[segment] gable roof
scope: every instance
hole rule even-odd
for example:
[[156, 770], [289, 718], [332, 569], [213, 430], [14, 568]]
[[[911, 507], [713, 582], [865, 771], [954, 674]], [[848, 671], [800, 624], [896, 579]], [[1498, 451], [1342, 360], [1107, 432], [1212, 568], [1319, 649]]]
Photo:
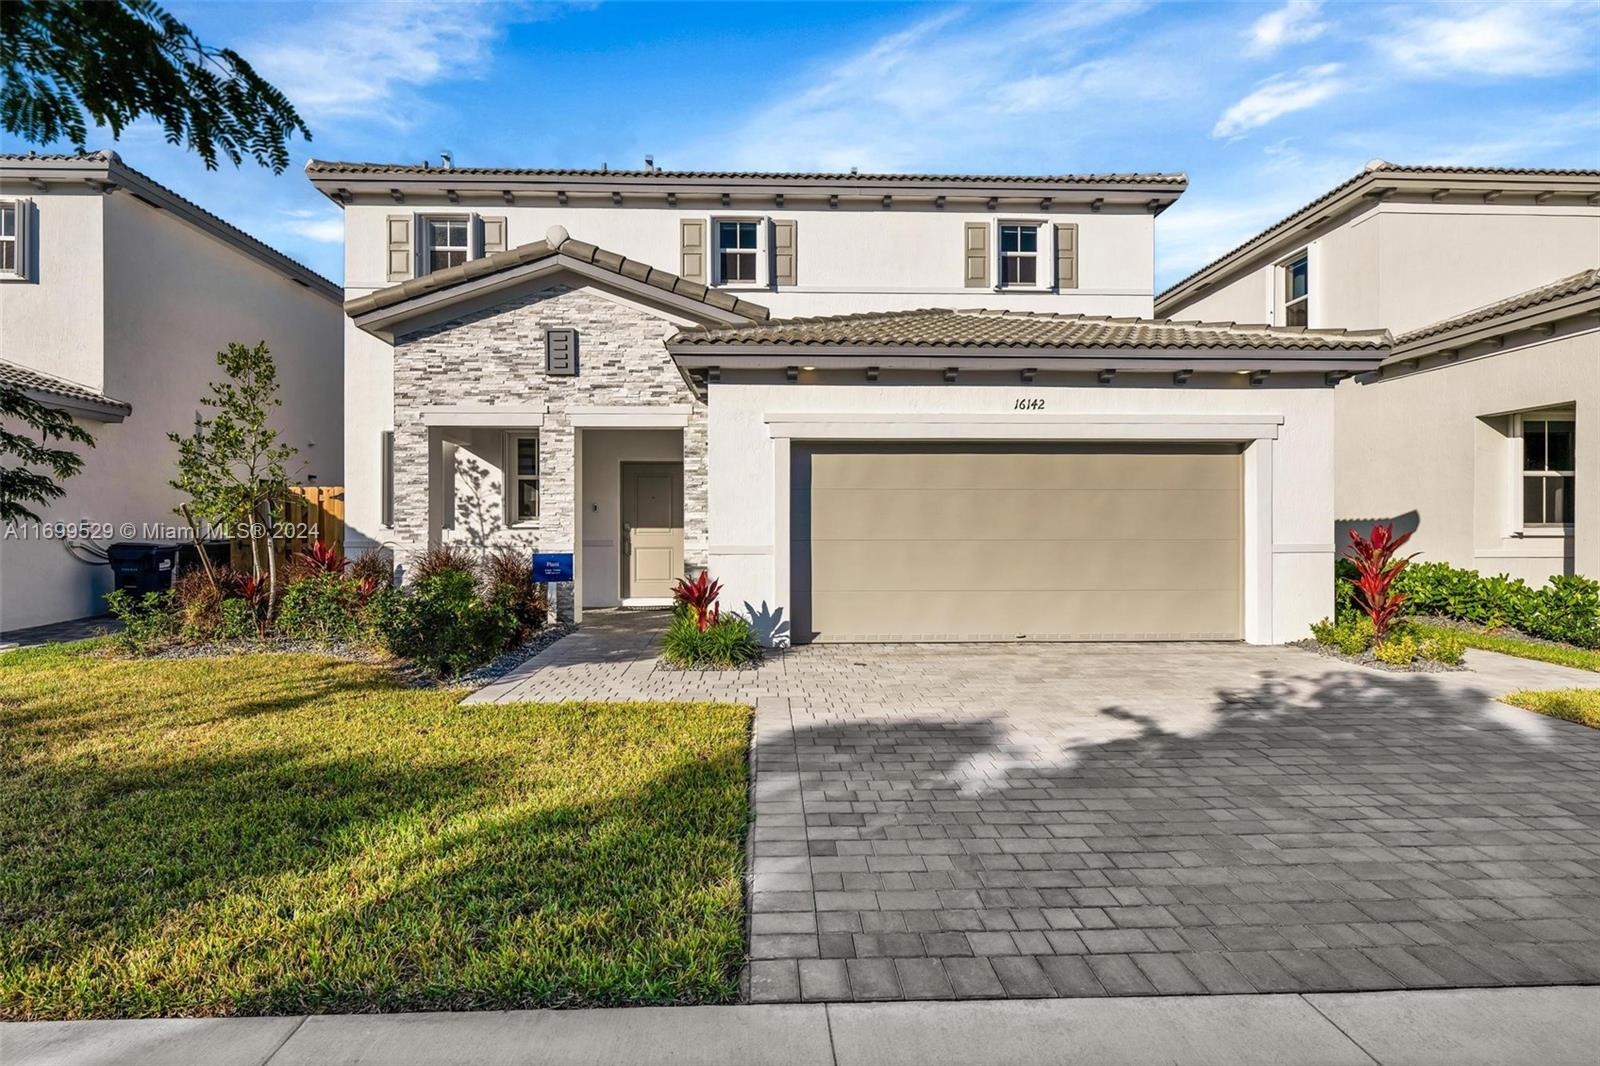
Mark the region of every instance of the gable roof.
[[766, 321], [772, 316], [767, 308], [757, 304], [570, 237], [564, 227], [552, 226], [544, 239], [487, 255], [346, 301], [345, 312], [361, 324], [362, 320], [431, 296], [427, 310], [452, 303], [447, 295], [457, 291], [462, 299], [480, 292], [491, 279], [515, 280], [505, 277], [546, 261], [559, 260], [581, 272], [599, 271], [633, 287], [649, 289], [723, 312], [718, 318], [741, 318], [748, 321]]
[[124, 189], [135, 197], [174, 214], [243, 253], [282, 273], [286, 277], [336, 302], [343, 296], [341, 286], [126, 164], [115, 151], [103, 150], [81, 154], [0, 154], [0, 178], [24, 180], [47, 187], [52, 183], [72, 183], [81, 188], [85, 180], [99, 186], [104, 193]]
[[1304, 228], [1315, 225], [1373, 197], [1407, 186], [1434, 194], [1480, 195], [1517, 191], [1537, 195], [1556, 190], [1595, 201], [1600, 194], [1600, 170], [1552, 168], [1508, 168], [1448, 166], [1410, 166], [1375, 160], [1360, 172], [1166, 288], [1155, 299], [1157, 313], [1170, 312], [1181, 300], [1198, 296], [1210, 282], [1219, 280], [1231, 267], [1299, 233]]
[[727, 349], [773, 347], [812, 349], [958, 349], [993, 352], [1110, 349], [1196, 351], [1253, 349], [1274, 352], [1354, 352], [1371, 356], [1385, 353], [1390, 338], [1386, 331], [1307, 330], [1303, 328], [978, 309], [923, 309], [919, 310], [780, 320], [761, 325], [730, 328], [699, 327], [682, 330], [668, 341], [668, 348], [688, 350], [703, 346]]
[[1600, 309], [1600, 268], [1591, 268], [1492, 303], [1403, 333], [1396, 337], [1390, 362], [1412, 359], [1425, 352], [1485, 339], [1491, 336]]
[[0, 360], [0, 382], [18, 389], [39, 402], [66, 410], [70, 413], [105, 421], [120, 421], [133, 410], [127, 402], [113, 398], [93, 389], [5, 360]]

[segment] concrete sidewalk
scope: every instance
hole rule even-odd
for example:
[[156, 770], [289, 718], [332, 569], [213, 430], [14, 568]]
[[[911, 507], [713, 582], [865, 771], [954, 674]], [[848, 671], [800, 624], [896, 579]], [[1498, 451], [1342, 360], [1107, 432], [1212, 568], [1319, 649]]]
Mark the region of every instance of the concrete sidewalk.
[[1287, 995], [748, 1006], [168, 1020], [13, 1023], [0, 1027], [0, 1061], [7, 1066], [184, 1066], [287, 1066], [291, 1064], [401, 1066], [536, 1064], [818, 1064], [822, 1066], [963, 1066], [974, 1063], [1049, 1064], [1439, 1064], [1443, 1066], [1594, 1063], [1600, 1046], [1600, 986]]

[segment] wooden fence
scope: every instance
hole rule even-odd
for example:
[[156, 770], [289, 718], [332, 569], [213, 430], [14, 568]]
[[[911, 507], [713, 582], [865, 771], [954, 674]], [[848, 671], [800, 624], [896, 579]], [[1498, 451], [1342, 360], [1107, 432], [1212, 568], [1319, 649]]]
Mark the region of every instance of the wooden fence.
[[[281, 568], [296, 553], [308, 551], [316, 540], [321, 540], [325, 546], [343, 552], [345, 533], [345, 494], [343, 486], [307, 485], [291, 487], [282, 520], [285, 531], [297, 535], [277, 542], [278, 561]], [[235, 539], [231, 546], [231, 566], [247, 573], [251, 567], [251, 550], [249, 539]]]

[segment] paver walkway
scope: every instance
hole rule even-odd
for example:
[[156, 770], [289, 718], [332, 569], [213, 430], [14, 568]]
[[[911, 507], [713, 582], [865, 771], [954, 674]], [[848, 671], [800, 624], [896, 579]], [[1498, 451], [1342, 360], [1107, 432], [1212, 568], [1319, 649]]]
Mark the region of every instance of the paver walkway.
[[589, 633], [571, 636], [474, 699], [731, 699], [756, 706], [749, 988], [754, 1001], [1281, 992], [1600, 982], [1600, 733], [1495, 702], [1512, 688], [1596, 685], [1596, 675], [1474, 651], [1468, 673], [1398, 674], [1351, 666], [1297, 649], [1201, 644], [811, 646], [786, 652], [749, 671], [704, 674], [661, 668], [650, 648], [659, 617], [588, 617]]

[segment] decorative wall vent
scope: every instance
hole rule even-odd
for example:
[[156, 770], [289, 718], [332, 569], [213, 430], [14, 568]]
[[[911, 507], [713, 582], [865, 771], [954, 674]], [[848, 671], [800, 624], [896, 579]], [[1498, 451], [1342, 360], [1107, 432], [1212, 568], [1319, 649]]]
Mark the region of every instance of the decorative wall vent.
[[576, 329], [567, 328], [563, 329], [548, 329], [545, 334], [546, 346], [546, 374], [553, 376], [576, 376], [578, 372], [578, 334]]

